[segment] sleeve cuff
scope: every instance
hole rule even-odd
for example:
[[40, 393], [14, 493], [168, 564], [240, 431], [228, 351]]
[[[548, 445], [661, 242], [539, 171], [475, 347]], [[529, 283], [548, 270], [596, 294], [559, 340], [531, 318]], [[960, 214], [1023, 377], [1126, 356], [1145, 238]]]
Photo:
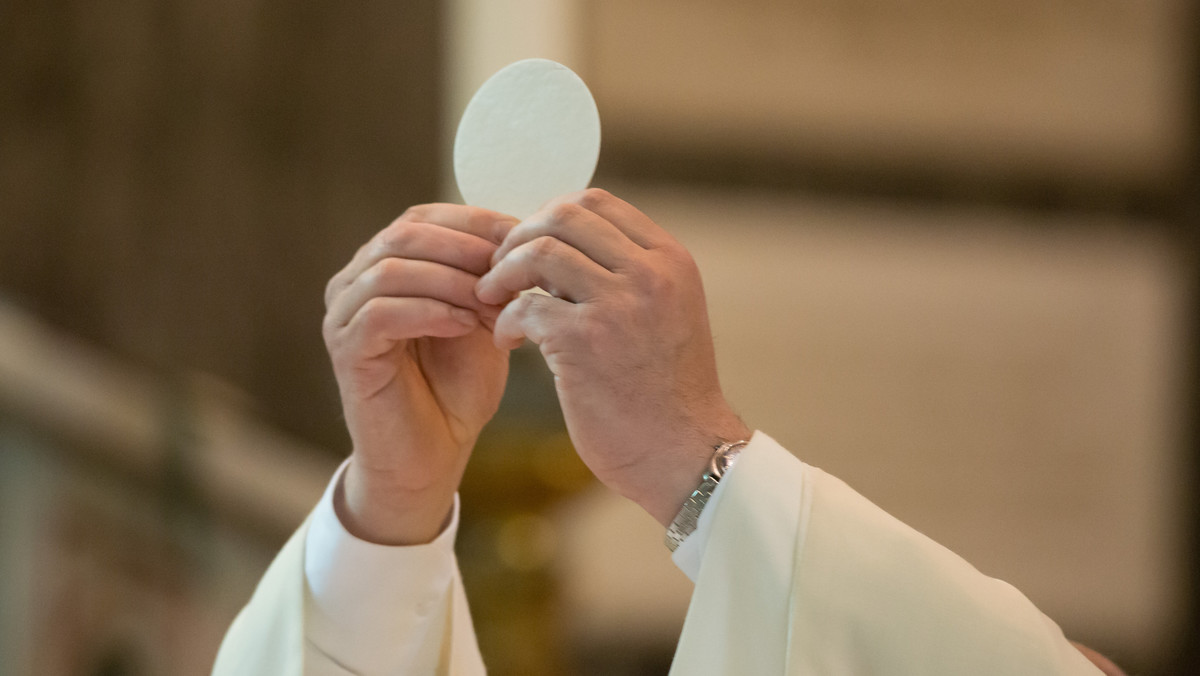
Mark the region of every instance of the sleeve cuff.
[[[698, 519], [696, 528], [687, 538], [683, 540], [672, 554], [672, 561], [694, 584], [699, 576], [703, 555], [708, 543], [714, 513], [718, 511], [718, 506], [725, 491], [728, 477], [737, 471], [738, 464], [736, 462], [727, 472], [723, 480], [718, 483]], [[747, 445], [742, 449], [743, 453], [751, 448], [755, 448], [771, 441], [767, 436], [760, 431], [756, 431]]]
[[[305, 635], [310, 642], [332, 659], [355, 672], [373, 672], [373, 665], [394, 660], [400, 654], [421, 663], [422, 659], [410, 651], [420, 652], [423, 638], [446, 612], [456, 568], [454, 544], [459, 521], [459, 499], [456, 494], [449, 525], [432, 543], [413, 546], [385, 546], [361, 540], [346, 530], [334, 511], [333, 496], [349, 461], [338, 468], [313, 514], [305, 544], [304, 569], [308, 592]], [[411, 651], [402, 644], [412, 641]]]

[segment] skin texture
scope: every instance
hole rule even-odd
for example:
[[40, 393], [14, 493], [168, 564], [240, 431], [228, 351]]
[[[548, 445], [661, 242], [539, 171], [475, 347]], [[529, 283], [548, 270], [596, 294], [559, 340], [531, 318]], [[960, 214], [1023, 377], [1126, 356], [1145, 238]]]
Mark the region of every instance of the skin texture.
[[[721, 395], [700, 275], [691, 256], [676, 240], [634, 207], [602, 190], [593, 189], [558, 199], [524, 222], [474, 207], [441, 204], [415, 206], [369, 241], [327, 286], [324, 336], [337, 378], [353, 448], [350, 464], [334, 499], [338, 514], [354, 535], [383, 545], [430, 542], [443, 525], [478, 433], [497, 409], [507, 374], [507, 353], [528, 338], [538, 345], [551, 369], [570, 435], [580, 456], [602, 482], [638, 503], [665, 527], [703, 474], [714, 445], [751, 434]], [[554, 295], [518, 294], [537, 285]]]
[[[602, 482], [640, 505], [666, 527], [702, 475], [715, 445], [725, 440], [749, 439], [750, 432], [721, 394], [703, 289], [695, 262], [683, 246], [638, 209], [602, 190], [592, 189], [554, 200], [524, 222], [479, 208], [447, 204], [416, 205], [371, 239], [327, 285], [323, 333], [338, 383], [353, 450], [333, 503], [341, 521], [356, 537], [379, 544], [408, 545], [431, 542], [443, 528], [474, 444], [499, 405], [508, 372], [508, 353], [528, 339], [536, 343], [550, 368], [571, 439], [582, 459]], [[1074, 645], [1107, 676], [1125, 676], [1111, 661], [1086, 646]], [[537, 286], [552, 295], [519, 293]]]
[[[721, 394], [703, 290], [698, 269], [685, 248], [638, 209], [602, 190], [593, 189], [554, 200], [541, 211], [512, 229], [493, 257], [493, 268], [476, 284], [477, 297], [486, 304], [505, 305], [495, 324], [495, 343], [503, 348], [517, 347], [527, 338], [537, 344], [551, 370], [572, 443], [582, 459], [602, 482], [640, 505], [666, 527], [701, 477], [714, 447], [723, 440], [747, 439], [751, 433]], [[538, 285], [552, 295], [515, 294]]]
[[516, 220], [493, 212], [459, 205], [434, 204], [414, 207], [370, 240], [328, 284], [323, 332], [339, 386], [345, 419], [353, 444], [350, 463], [334, 501], [340, 519], [356, 537], [382, 544], [414, 544], [432, 541], [444, 524], [470, 453], [481, 430], [498, 408], [508, 372], [508, 351], [497, 348], [487, 327], [501, 309], [478, 301], [473, 288], [490, 266], [491, 257]]

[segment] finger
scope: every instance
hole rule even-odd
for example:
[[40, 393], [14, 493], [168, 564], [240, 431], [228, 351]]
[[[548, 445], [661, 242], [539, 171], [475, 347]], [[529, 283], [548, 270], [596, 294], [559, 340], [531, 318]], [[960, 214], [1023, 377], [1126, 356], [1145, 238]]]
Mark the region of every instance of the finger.
[[491, 255], [507, 233], [517, 223], [516, 219], [492, 211], [452, 204], [433, 204], [412, 207], [402, 216], [378, 233], [358, 250], [352, 260], [332, 278], [326, 288], [326, 307], [331, 304], [334, 296], [345, 288], [365, 270], [385, 258], [394, 257], [420, 259], [440, 263], [482, 275], [490, 266]]
[[520, 346], [526, 338], [537, 344], [541, 345], [557, 332], [561, 333], [562, 328], [573, 324], [580, 310], [579, 306], [558, 298], [537, 294], [526, 294], [507, 305], [496, 320], [493, 335], [494, 344], [501, 349], [514, 349]]
[[625, 201], [600, 188], [590, 188], [586, 190], [561, 196], [548, 202], [542, 209], [553, 209], [563, 203], [576, 204], [611, 223], [633, 242], [646, 249], [656, 248], [675, 241], [673, 237], [637, 208]]
[[472, 206], [443, 203], [431, 203], [410, 207], [398, 220], [433, 224], [476, 236], [498, 245], [502, 242], [507, 233], [519, 220], [511, 216], [494, 211]]
[[358, 357], [368, 359], [380, 356], [390, 351], [400, 341], [424, 337], [456, 337], [468, 334], [479, 326], [478, 318], [473, 312], [430, 298], [408, 298], [374, 297], [362, 306], [347, 325], [335, 333], [336, 340], [347, 342]]
[[509, 301], [519, 292], [539, 286], [552, 295], [573, 302], [581, 302], [591, 298], [598, 289], [615, 275], [573, 247], [553, 237], [541, 237], [518, 246], [495, 265], [475, 286], [476, 297], [485, 304], [500, 305]]
[[479, 278], [473, 274], [438, 263], [400, 258], [385, 258], [365, 271], [333, 299], [326, 317], [334, 327], [346, 326], [363, 305], [374, 297], [423, 297], [437, 300], [482, 314], [498, 315], [499, 309], [484, 305], [475, 295], [475, 286]]
[[387, 258], [401, 258], [421, 260], [439, 263], [480, 275], [490, 268], [490, 258], [496, 247], [494, 243], [476, 236], [434, 224], [397, 220], [377, 234], [359, 250], [349, 264], [332, 279], [326, 289], [326, 306], [331, 305], [334, 296], [342, 291], [366, 270]]
[[611, 222], [573, 202], [562, 202], [549, 209], [543, 209], [511, 229], [502, 244], [492, 255], [491, 262], [493, 266], [515, 248], [543, 236], [550, 236], [567, 243], [610, 271], [620, 270], [623, 262], [641, 252], [642, 248], [634, 243]]

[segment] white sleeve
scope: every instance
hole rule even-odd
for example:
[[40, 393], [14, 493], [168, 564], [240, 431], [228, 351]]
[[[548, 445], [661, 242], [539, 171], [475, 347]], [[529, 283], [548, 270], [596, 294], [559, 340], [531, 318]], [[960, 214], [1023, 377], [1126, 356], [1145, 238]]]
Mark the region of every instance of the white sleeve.
[[718, 505], [724, 492], [724, 488], [727, 484], [726, 480], [737, 468], [736, 462], [732, 467], [728, 468], [722, 481], [718, 483], [700, 514], [695, 530], [681, 542], [672, 554], [673, 563], [694, 583], [697, 581], [701, 566], [702, 556], [707, 544], [711, 530], [712, 516], [719, 509]]
[[459, 503], [456, 495], [450, 524], [431, 544], [413, 546], [383, 546], [360, 540], [347, 531], [336, 515], [332, 499], [345, 468], [345, 463], [335, 475], [312, 516], [305, 542], [304, 573], [307, 590], [305, 608], [306, 674], [312, 676], [341, 676], [348, 674], [371, 676], [446, 674], [473, 676], [484, 674], [453, 548], [458, 524]]
[[721, 482], [723, 496], [704, 510], [710, 521], [703, 536], [695, 591], [670, 673], [692, 676], [721, 676], [750, 673], [800, 675], [882, 673], [910, 676], [973, 675], [977, 676], [1098, 675], [1100, 671], [1067, 641], [1058, 626], [1011, 586], [982, 574], [958, 556], [895, 519], [832, 476], [801, 462], [760, 431], [743, 451], [733, 471]]

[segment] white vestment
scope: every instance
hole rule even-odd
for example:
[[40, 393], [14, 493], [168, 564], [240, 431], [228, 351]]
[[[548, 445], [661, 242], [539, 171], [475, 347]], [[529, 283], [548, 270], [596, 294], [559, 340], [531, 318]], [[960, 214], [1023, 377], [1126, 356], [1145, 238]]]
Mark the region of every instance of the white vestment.
[[[757, 433], [719, 488], [721, 498], [705, 509], [703, 532], [697, 531], [699, 571], [687, 571], [697, 582], [671, 670], [671, 676], [829, 676], [879, 674], [902, 676], [1016, 676], [1101, 674], [1064, 637], [1059, 627], [1012, 586], [981, 574], [961, 558], [885, 513], [834, 477], [801, 462], [765, 435]], [[329, 528], [319, 507], [283, 548], [223, 640], [214, 675], [440, 674], [477, 676], [484, 672], [452, 548], [454, 525], [430, 546], [387, 548], [354, 542], [311, 554], [306, 578], [306, 543], [310, 529]], [[380, 565], [380, 556], [398, 556], [391, 564]], [[369, 617], [354, 616], [358, 609], [369, 607]]]

